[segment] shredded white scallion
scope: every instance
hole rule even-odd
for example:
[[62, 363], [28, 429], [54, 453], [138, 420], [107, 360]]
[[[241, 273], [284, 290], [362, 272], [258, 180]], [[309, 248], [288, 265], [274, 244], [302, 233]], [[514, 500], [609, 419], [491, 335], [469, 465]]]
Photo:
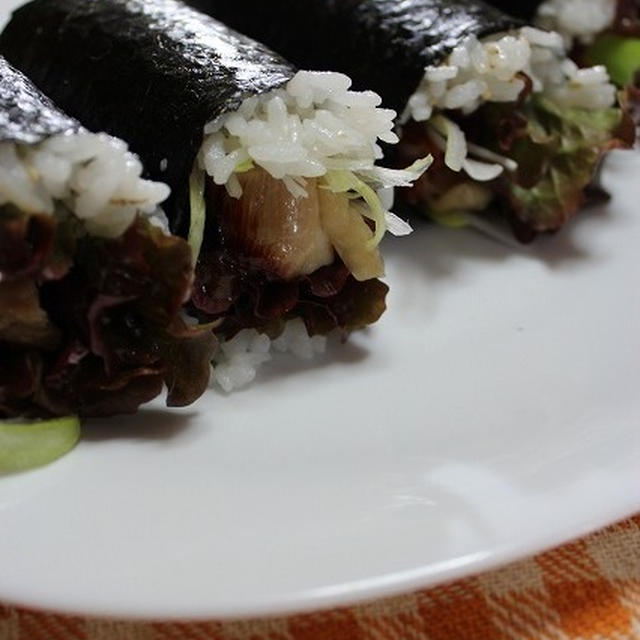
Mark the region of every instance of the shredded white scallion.
[[467, 153], [466, 138], [460, 127], [456, 123], [440, 114], [431, 118], [430, 125], [446, 140], [445, 157], [445, 164], [454, 171], [460, 171], [463, 167], [463, 163]]
[[462, 166], [467, 175], [473, 179], [480, 182], [485, 182], [493, 180], [499, 176], [504, 171], [504, 167], [499, 164], [488, 164], [484, 162], [480, 162], [469, 158], [464, 158]]
[[385, 214], [387, 229], [393, 236], [405, 236], [410, 234], [414, 231], [410, 224], [399, 217], [390, 211], [386, 211]]
[[199, 256], [204, 234], [206, 215], [206, 206], [204, 198], [205, 180], [204, 174], [198, 167], [194, 167], [189, 181], [190, 191], [190, 225], [188, 235], [188, 243], [191, 249], [192, 255], [192, 265], [196, 264]]
[[467, 140], [467, 148], [469, 153], [476, 157], [493, 163], [500, 164], [506, 169], [513, 172], [518, 170], [518, 163], [514, 160], [496, 153], [490, 150], [480, 146]]

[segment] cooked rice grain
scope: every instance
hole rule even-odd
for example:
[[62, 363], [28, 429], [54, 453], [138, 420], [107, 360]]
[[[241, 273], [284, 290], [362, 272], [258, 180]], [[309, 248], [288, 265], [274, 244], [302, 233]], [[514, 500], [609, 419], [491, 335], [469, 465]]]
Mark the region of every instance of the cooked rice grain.
[[25, 212], [55, 214], [55, 201], [62, 201], [72, 213], [85, 222], [88, 232], [98, 236], [115, 237], [121, 235], [139, 213], [150, 215], [156, 222], [164, 218], [156, 212], [159, 204], [169, 196], [169, 189], [166, 185], [141, 179], [142, 165], [136, 156], [129, 152], [126, 143], [107, 135], [81, 132], [54, 136], [36, 145], [29, 146], [7, 142], [0, 143], [0, 204], [11, 203]]

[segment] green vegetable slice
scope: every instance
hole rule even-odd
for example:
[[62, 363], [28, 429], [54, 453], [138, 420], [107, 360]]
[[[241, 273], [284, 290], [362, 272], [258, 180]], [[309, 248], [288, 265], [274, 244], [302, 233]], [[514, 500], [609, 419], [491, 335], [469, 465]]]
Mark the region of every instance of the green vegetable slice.
[[368, 215], [375, 223], [375, 229], [373, 237], [367, 243], [366, 249], [372, 249], [378, 246], [384, 235], [386, 230], [386, 224], [385, 211], [379, 198], [374, 190], [352, 172], [344, 170], [332, 170], [323, 176], [323, 180], [326, 187], [334, 193], [356, 192], [365, 201], [369, 208]]
[[471, 218], [468, 212], [460, 211], [451, 211], [440, 213], [431, 210], [427, 213], [435, 222], [443, 226], [454, 229], [459, 229], [470, 225]]
[[588, 64], [602, 64], [606, 66], [610, 76], [614, 82], [620, 86], [624, 86], [632, 82], [635, 74], [640, 68], [640, 38], [627, 37], [610, 34], [599, 36], [586, 52]]
[[237, 164], [234, 170], [234, 173], [245, 173], [255, 168], [255, 165], [252, 159], [248, 159], [244, 161]]
[[0, 473], [4, 474], [28, 469], [44, 465], [51, 462], [65, 454], [74, 447], [80, 436], [80, 422], [76, 415], [49, 420], [25, 423], [21, 423], [10, 421], [0, 423]]
[[198, 259], [202, 245], [205, 225], [206, 213], [206, 206], [204, 197], [205, 183], [205, 173], [196, 166], [192, 171], [189, 182], [190, 192], [190, 226], [188, 236], [188, 243], [191, 248], [192, 254], [192, 263], [195, 265]]

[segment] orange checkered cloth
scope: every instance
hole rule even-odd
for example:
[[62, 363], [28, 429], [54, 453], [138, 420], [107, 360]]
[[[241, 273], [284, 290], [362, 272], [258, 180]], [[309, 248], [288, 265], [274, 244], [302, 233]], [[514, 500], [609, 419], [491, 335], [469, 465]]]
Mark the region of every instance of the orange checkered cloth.
[[282, 618], [228, 622], [182, 623], [135, 623], [94, 620], [39, 613], [13, 608], [0, 608], [0, 640], [408, 640], [623, 640], [640, 639], [640, 519], [639, 515], [581, 540], [492, 572], [408, 595], [354, 607]]

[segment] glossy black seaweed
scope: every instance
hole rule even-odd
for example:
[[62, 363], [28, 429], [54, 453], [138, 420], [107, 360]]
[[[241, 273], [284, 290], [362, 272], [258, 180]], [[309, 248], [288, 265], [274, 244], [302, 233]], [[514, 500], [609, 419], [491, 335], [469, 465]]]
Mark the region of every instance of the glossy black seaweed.
[[531, 20], [535, 15], [538, 8], [542, 2], [542, 0], [518, 0], [517, 2], [513, 0], [488, 0], [489, 4], [508, 14], [527, 21]]
[[0, 141], [27, 144], [35, 144], [45, 139], [58, 134], [77, 131], [81, 128], [79, 123], [62, 112], [21, 73], [12, 67], [5, 59], [0, 56]]
[[266, 92], [283, 85], [296, 71], [291, 65], [265, 47], [175, 0], [35, 0], [18, 9], [0, 37], [0, 51], [13, 64], [27, 75], [60, 106], [91, 129], [105, 131], [125, 140], [141, 158], [149, 177], [169, 184], [173, 194], [165, 206], [174, 231], [184, 232], [188, 219], [188, 182], [193, 163], [202, 143], [204, 124], [225, 112], [236, 109], [244, 98]]
[[384, 104], [401, 112], [423, 76], [425, 66], [439, 63], [465, 36], [472, 34], [481, 37], [520, 25], [519, 21], [508, 16], [478, 0], [241, 0], [188, 0], [194, 7], [263, 42], [301, 68], [340, 71], [352, 77], [357, 89], [372, 89], [382, 95]]

